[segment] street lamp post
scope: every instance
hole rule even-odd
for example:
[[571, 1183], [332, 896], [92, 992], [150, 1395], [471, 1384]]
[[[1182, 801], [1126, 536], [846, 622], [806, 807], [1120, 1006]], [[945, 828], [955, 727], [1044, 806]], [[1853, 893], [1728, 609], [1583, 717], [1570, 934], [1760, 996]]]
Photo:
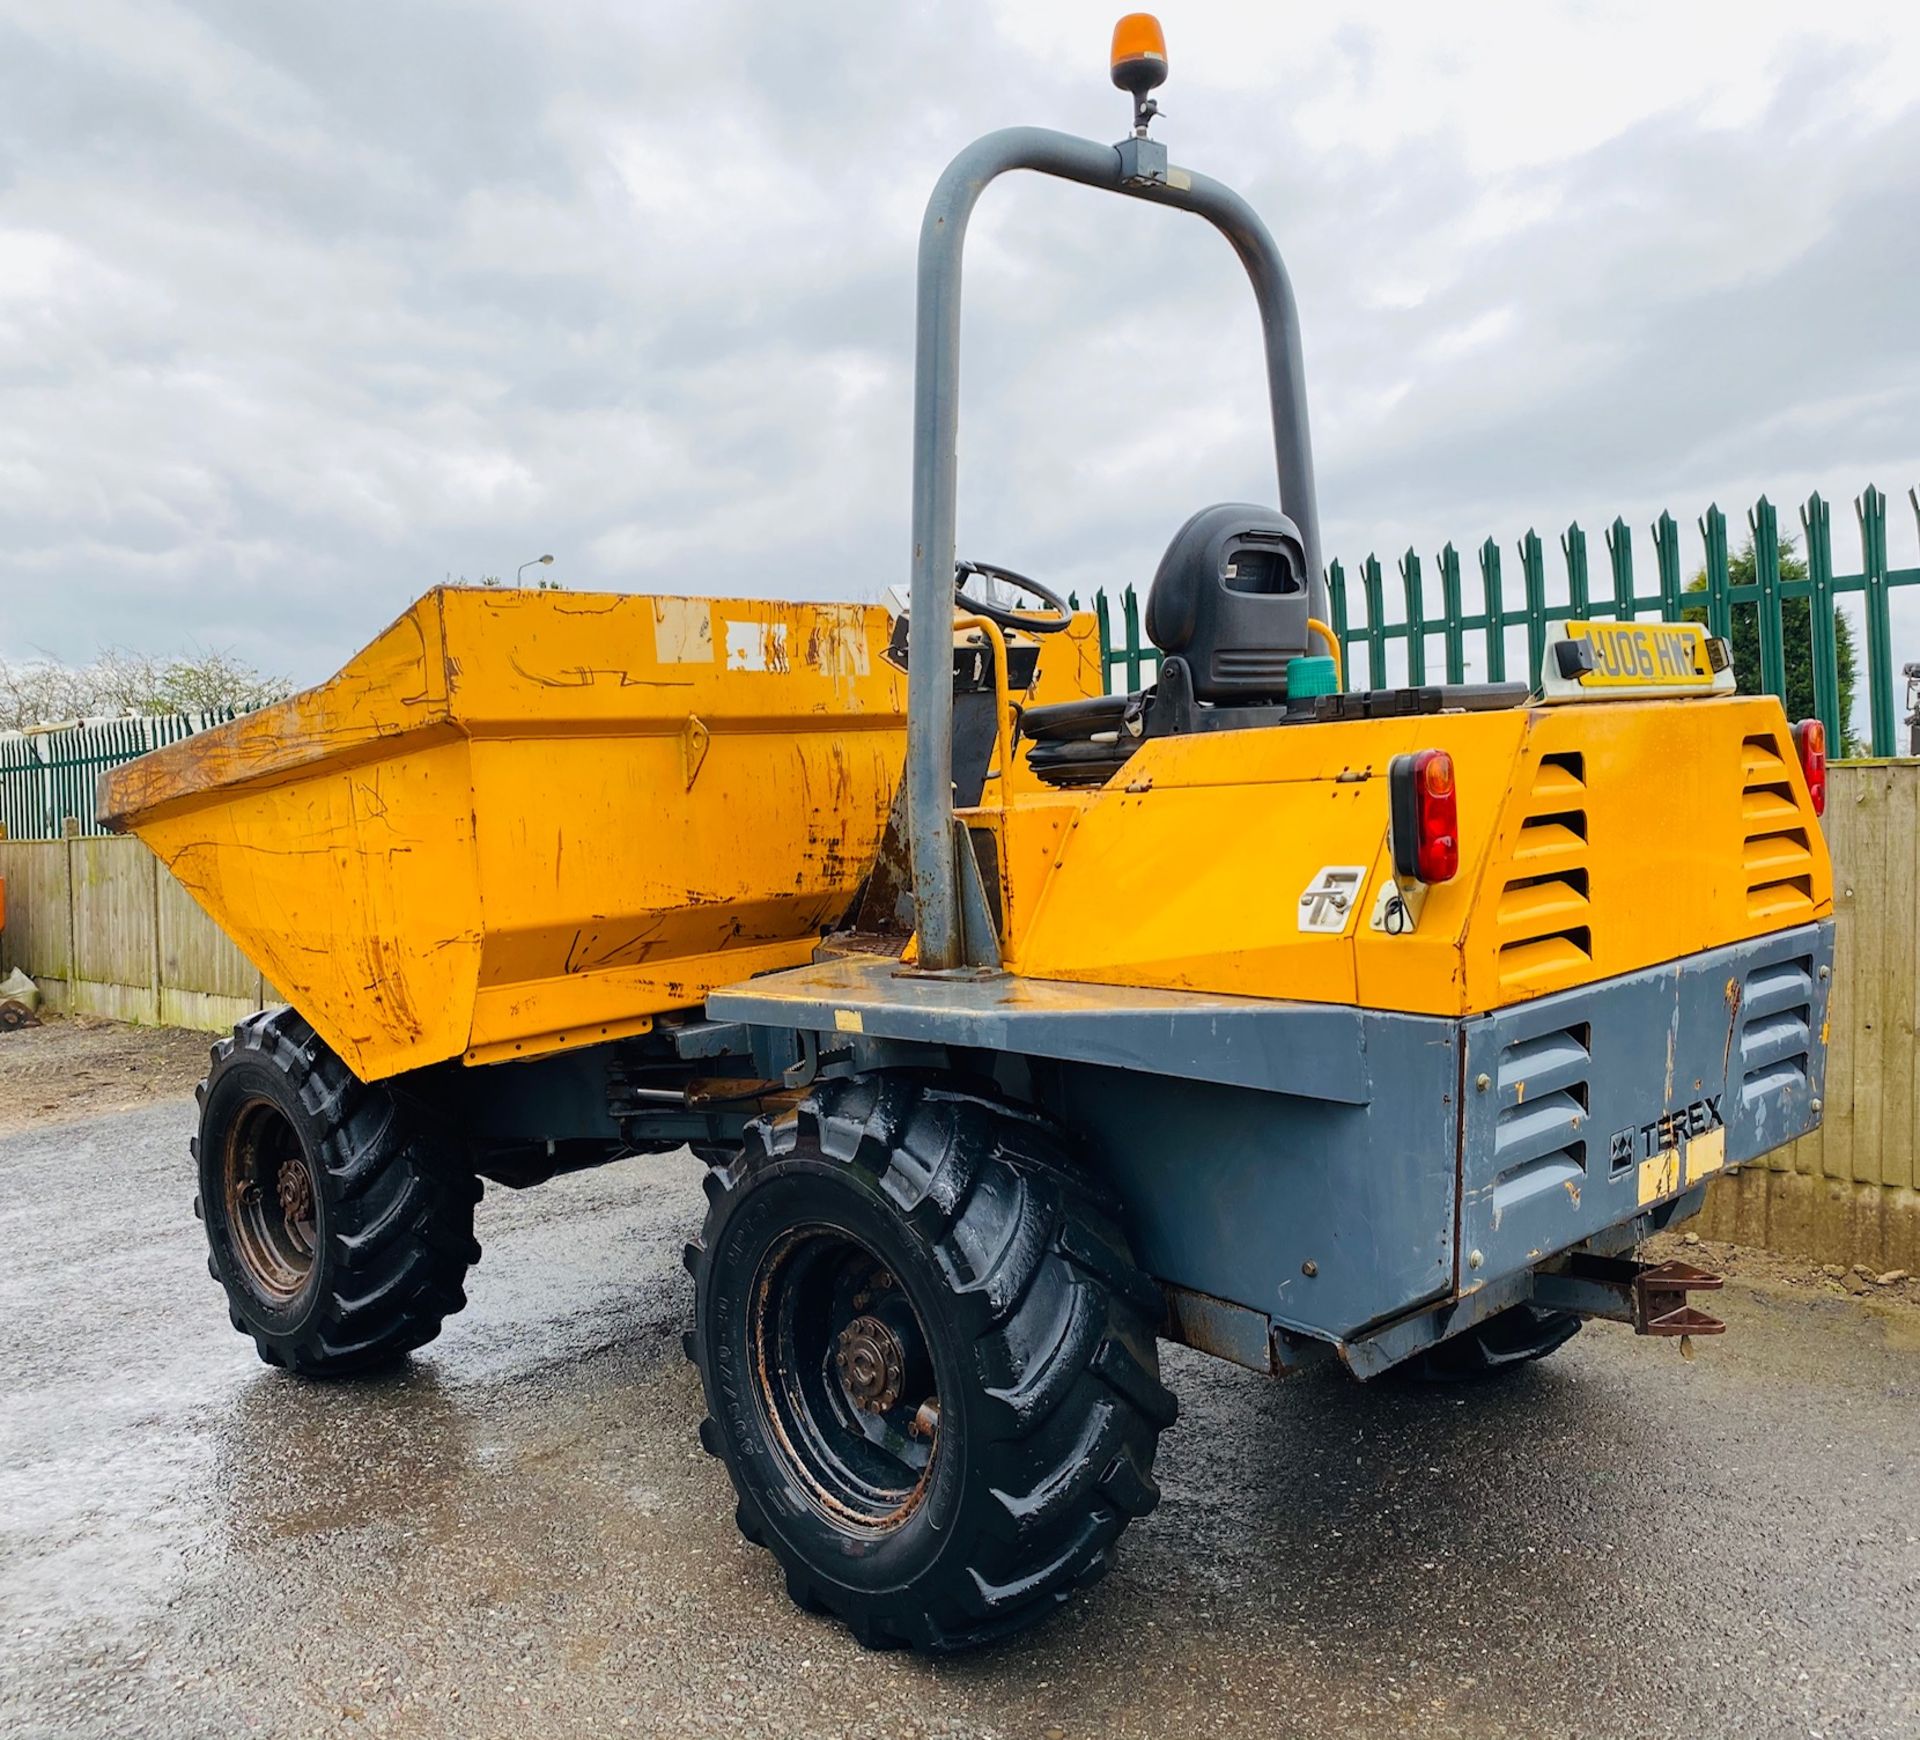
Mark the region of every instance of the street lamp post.
[[523, 585], [523, 579], [524, 571], [527, 566], [540, 565], [552, 565], [554, 558], [552, 554], [544, 554], [520, 565], [516, 572], [516, 587]]

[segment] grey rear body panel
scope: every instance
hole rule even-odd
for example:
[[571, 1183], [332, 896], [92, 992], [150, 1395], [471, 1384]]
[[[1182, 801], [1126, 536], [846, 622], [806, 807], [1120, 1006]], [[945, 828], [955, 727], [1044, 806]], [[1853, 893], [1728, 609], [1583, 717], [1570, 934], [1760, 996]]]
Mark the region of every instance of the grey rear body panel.
[[[956, 1050], [1015, 1084], [1078, 1134], [1121, 1198], [1138, 1260], [1163, 1283], [1265, 1315], [1275, 1330], [1335, 1343], [1415, 1350], [1434, 1333], [1403, 1328], [1424, 1313], [1456, 1332], [1487, 1306], [1525, 1298], [1531, 1269], [1578, 1245], [1611, 1247], [1698, 1207], [1702, 1166], [1723, 1140], [1726, 1166], [1756, 1158], [1818, 1125], [1833, 926], [1823, 921], [1469, 1018], [1411, 1016], [1348, 1007], [992, 977], [931, 977], [870, 956], [830, 961], [730, 987], [708, 1000], [713, 1017], [818, 1036], [818, 1052], [863, 1067], [949, 1062]], [[1672, 1184], [1643, 1201], [1642, 1164], [1670, 1165]]]
[[1722, 1140], [1729, 1166], [1755, 1158], [1814, 1128], [1822, 1088], [1833, 929], [1824, 922], [1512, 1007], [1467, 1023], [1461, 1243], [1464, 1263], [1478, 1250], [1481, 1267], [1462, 1271], [1463, 1289], [1532, 1264], [1639, 1212], [1642, 1165], [1677, 1159], [1682, 1183], [1695, 1182], [1702, 1136], [1709, 1149]]

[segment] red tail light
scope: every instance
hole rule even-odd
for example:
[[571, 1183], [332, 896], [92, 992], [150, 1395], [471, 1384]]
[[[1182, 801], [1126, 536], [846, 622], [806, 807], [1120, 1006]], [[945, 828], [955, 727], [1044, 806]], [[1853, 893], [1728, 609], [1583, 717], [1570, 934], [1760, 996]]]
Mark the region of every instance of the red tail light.
[[1396, 757], [1390, 767], [1391, 838], [1395, 870], [1401, 878], [1432, 884], [1453, 879], [1459, 868], [1457, 801], [1453, 763], [1447, 751], [1433, 749]]
[[1827, 744], [1824, 724], [1818, 719], [1800, 721], [1793, 728], [1793, 736], [1800, 764], [1816, 816], [1824, 816], [1827, 795]]

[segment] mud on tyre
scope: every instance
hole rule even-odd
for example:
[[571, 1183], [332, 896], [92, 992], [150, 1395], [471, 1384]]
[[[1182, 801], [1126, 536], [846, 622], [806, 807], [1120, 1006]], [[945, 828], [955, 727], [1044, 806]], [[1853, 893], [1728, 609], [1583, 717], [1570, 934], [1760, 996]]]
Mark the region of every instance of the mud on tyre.
[[226, 1291], [233, 1327], [253, 1339], [262, 1360], [310, 1375], [344, 1375], [388, 1364], [437, 1336], [444, 1319], [465, 1306], [464, 1273], [480, 1257], [472, 1223], [482, 1183], [389, 1087], [361, 1083], [298, 1014], [280, 1008], [250, 1017], [213, 1048], [210, 1073], [198, 1090], [201, 1125], [191, 1145], [199, 1176], [194, 1210], [207, 1227], [210, 1272]]
[[952, 1650], [1003, 1636], [1036, 1621], [1106, 1572], [1117, 1536], [1159, 1498], [1151, 1473], [1158, 1436], [1177, 1412], [1157, 1373], [1158, 1290], [1135, 1269], [1109, 1205], [1074, 1167], [1054, 1130], [1038, 1116], [922, 1077], [878, 1075], [823, 1084], [793, 1111], [754, 1124], [739, 1158], [710, 1172], [704, 1234], [686, 1253], [696, 1282], [695, 1327], [687, 1338], [709, 1407], [700, 1440], [730, 1471], [742, 1533], [777, 1556], [796, 1602], [846, 1619], [862, 1643]]

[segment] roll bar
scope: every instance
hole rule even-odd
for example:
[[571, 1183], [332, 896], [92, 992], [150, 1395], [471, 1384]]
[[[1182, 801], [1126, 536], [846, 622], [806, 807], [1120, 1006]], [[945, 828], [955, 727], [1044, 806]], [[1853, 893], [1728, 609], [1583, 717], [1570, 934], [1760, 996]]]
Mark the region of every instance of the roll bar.
[[962, 262], [967, 222], [985, 186], [1008, 170], [1027, 169], [1194, 213], [1212, 223], [1231, 243], [1252, 281], [1262, 323], [1281, 507], [1296, 524], [1304, 542], [1313, 617], [1327, 617], [1299, 326], [1291, 285], [1279, 252], [1262, 220], [1239, 194], [1204, 175], [1169, 165], [1165, 145], [1137, 134], [1112, 147], [1046, 128], [1009, 128], [985, 135], [955, 157], [937, 183], [925, 212], [918, 253], [911, 598], [911, 622], [922, 655], [910, 661], [907, 796], [920, 967], [929, 971], [987, 964], [967, 960], [960, 905], [951, 784], [952, 705], [950, 660], [940, 655], [953, 633], [953, 575], [956, 551], [956, 463]]

